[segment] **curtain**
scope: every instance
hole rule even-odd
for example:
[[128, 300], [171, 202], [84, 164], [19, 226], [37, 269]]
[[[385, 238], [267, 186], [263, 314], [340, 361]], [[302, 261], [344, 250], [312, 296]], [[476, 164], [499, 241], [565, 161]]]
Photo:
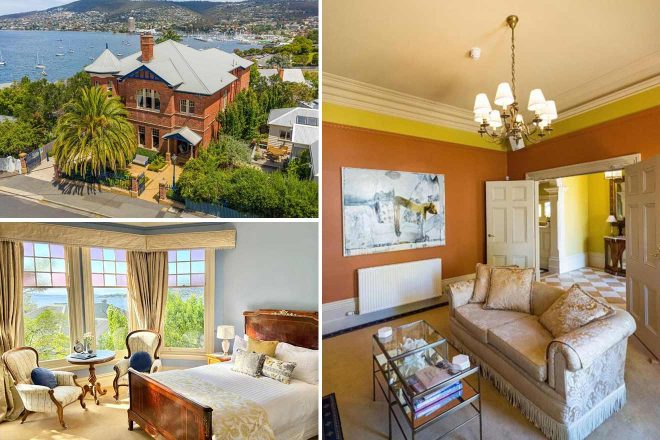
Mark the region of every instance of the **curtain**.
[[168, 286], [168, 256], [167, 251], [148, 252], [132, 251], [127, 251], [128, 286], [130, 299], [133, 305], [133, 310], [135, 311], [136, 329], [146, 329], [162, 333], [163, 329]]
[[66, 246], [65, 249], [66, 274], [67, 278], [67, 289], [69, 309], [69, 322], [71, 346], [69, 350], [73, 351], [73, 346], [76, 340], [82, 340], [83, 318], [83, 285], [81, 261], [81, 251], [79, 247], [70, 246]]
[[[10, 349], [14, 348], [18, 345], [21, 327], [23, 292], [23, 246], [21, 242], [0, 241], [0, 355]], [[2, 362], [0, 366], [0, 422], [7, 420], [15, 420], [23, 410], [23, 404], [17, 393], [12, 379]]]

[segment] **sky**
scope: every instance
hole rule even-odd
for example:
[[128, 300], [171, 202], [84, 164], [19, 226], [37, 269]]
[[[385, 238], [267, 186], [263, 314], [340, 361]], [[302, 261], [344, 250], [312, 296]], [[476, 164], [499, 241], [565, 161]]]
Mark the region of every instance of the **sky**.
[[[39, 10], [42, 10], [65, 4], [71, 3], [75, 0], [0, 0], [0, 15]], [[210, 1], [236, 1], [234, 0], [207, 0]], [[184, 1], [182, 0], [173, 0], [176, 1]]]

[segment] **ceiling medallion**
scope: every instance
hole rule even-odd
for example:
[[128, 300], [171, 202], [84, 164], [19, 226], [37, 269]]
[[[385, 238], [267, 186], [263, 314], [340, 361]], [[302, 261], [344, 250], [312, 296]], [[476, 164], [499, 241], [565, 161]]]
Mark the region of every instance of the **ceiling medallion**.
[[523, 148], [526, 141], [533, 143], [552, 132], [552, 121], [557, 118], [557, 110], [554, 100], [546, 100], [540, 88], [531, 90], [527, 109], [533, 113], [534, 117], [530, 124], [525, 123], [523, 116], [520, 112], [516, 97], [515, 68], [515, 43], [514, 34], [516, 25], [519, 17], [511, 14], [507, 19], [507, 23], [511, 31], [511, 85], [505, 81], [498, 85], [494, 102], [498, 106], [502, 107], [501, 112], [492, 109], [486, 93], [480, 93], [476, 95], [474, 107], [474, 121], [480, 123], [478, 132], [482, 137], [486, 136], [492, 141], [502, 143], [509, 141], [514, 151]]

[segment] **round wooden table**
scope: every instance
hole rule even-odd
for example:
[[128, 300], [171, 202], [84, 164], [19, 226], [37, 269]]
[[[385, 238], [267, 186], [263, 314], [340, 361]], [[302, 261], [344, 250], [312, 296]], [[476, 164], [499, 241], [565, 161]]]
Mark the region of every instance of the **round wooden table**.
[[99, 396], [104, 396], [107, 392], [107, 390], [101, 388], [101, 386], [97, 379], [95, 371], [95, 365], [107, 362], [113, 360], [115, 357], [115, 352], [108, 350], [97, 350], [95, 353], [95, 357], [88, 359], [79, 359], [72, 357], [72, 355], [67, 356], [66, 359], [69, 363], [77, 365], [87, 365], [89, 370], [89, 384], [86, 384], [83, 388], [83, 394], [82, 398], [83, 400], [88, 392], [93, 396], [97, 405], [99, 405]]

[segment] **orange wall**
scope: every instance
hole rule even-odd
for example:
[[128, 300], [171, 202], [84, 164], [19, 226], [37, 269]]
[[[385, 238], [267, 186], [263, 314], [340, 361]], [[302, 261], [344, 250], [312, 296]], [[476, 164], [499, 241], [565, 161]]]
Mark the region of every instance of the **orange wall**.
[[530, 146], [518, 151], [507, 153], [508, 173], [511, 179], [524, 179], [527, 172], [604, 159], [630, 154], [641, 153], [642, 159], [660, 154], [660, 105], [649, 109], [555, 138], [550, 138], [538, 144]]
[[[502, 152], [346, 126], [323, 123], [323, 212], [322, 216], [323, 260], [323, 304], [357, 296], [356, 269], [438, 257], [442, 258], [443, 278], [448, 278], [473, 273], [475, 264], [485, 260], [485, 180], [502, 180], [506, 174], [506, 154]], [[353, 167], [445, 174], [446, 220], [446, 246], [347, 257], [343, 257], [342, 242], [341, 167]]]

